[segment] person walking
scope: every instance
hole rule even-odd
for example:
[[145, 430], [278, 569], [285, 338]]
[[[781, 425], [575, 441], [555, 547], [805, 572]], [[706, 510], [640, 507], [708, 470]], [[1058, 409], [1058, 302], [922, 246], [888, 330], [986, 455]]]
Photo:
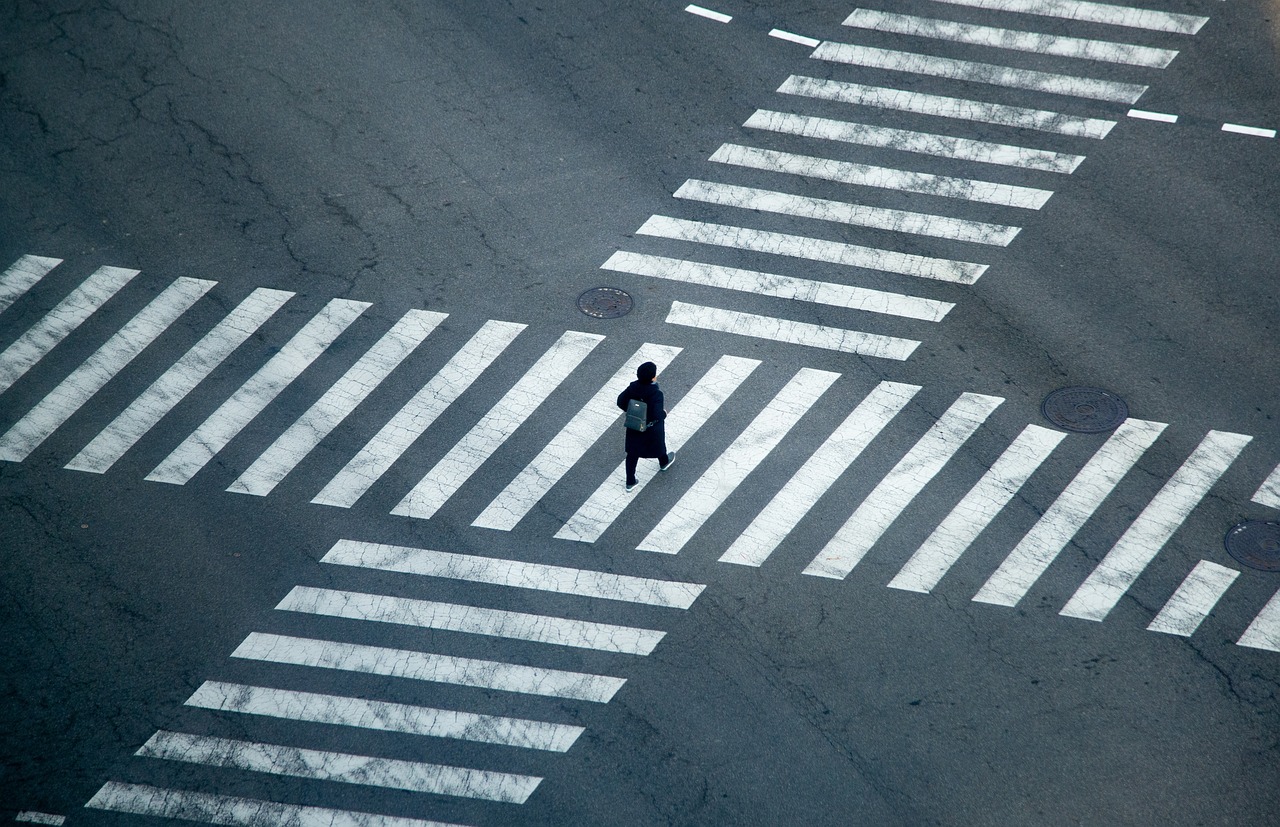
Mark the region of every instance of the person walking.
[[637, 430], [627, 426], [625, 443], [626, 457], [625, 469], [626, 473], [625, 485], [628, 492], [632, 491], [638, 483], [636, 475], [639, 458], [659, 459], [659, 471], [666, 471], [674, 460], [675, 452], [668, 452], [665, 443], [665, 430], [664, 421], [666, 417], [663, 395], [656, 381], [658, 367], [652, 362], [645, 362], [637, 368], [637, 380], [631, 383], [617, 398], [617, 404], [625, 413], [631, 400], [639, 400], [647, 405], [647, 422], [644, 430]]

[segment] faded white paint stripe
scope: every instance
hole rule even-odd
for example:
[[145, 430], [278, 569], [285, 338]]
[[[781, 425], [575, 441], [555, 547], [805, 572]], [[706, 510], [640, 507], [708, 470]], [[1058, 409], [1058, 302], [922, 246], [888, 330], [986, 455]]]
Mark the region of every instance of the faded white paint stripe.
[[447, 318], [447, 314], [421, 310], [410, 310], [293, 424], [226, 489], [232, 492], [263, 496], [270, 493], [323, 439], [348, 417], [365, 398]]
[[347, 671], [553, 697], [561, 697], [606, 704], [626, 681], [621, 678], [420, 652], [254, 632], [250, 634], [231, 655], [236, 658]]
[[1280, 591], [1277, 591], [1255, 617], [1249, 626], [1237, 641], [1237, 645], [1280, 652]]
[[136, 752], [137, 756], [244, 770], [284, 776], [512, 803], [523, 803], [539, 784], [542, 778], [460, 767], [316, 750], [161, 730], [156, 733]]
[[805, 368], [797, 372], [688, 490], [638, 546], [639, 550], [671, 554], [677, 554], [746, 478], [768, 455], [841, 374]]
[[673, 301], [665, 321], [670, 324], [694, 327], [800, 345], [899, 361], [907, 359], [918, 345], [918, 341], [806, 323], [737, 311]]
[[369, 568], [415, 575], [453, 579], [511, 587], [680, 609], [688, 609], [705, 587], [699, 584], [646, 578], [582, 569], [349, 540], [339, 540], [322, 559], [323, 563]]
[[150, 481], [184, 485], [255, 418], [327, 348], [371, 303], [334, 298], [299, 331], [269, 360], [216, 410], [145, 478]]
[[[760, 361], [723, 355], [669, 413], [667, 420], [667, 443], [669, 451], [678, 451], [719, 408], [759, 365]], [[555, 538], [585, 542], [595, 542], [635, 498], [636, 492], [626, 492], [624, 487], [625, 463], [619, 463], [615, 472], [608, 477], [557, 532]], [[656, 463], [641, 463], [637, 470], [638, 485], [642, 487], [658, 474]]]
[[809, 575], [841, 579], [846, 577], [915, 498], [1004, 400], [998, 397], [966, 393], [961, 395], [879, 483], [803, 572]]
[[1016, 605], [1137, 461], [1167, 426], [1163, 423], [1128, 418], [1107, 440], [989, 578], [972, 600], [1011, 607]]
[[1208, 21], [1207, 17], [1196, 16], [1075, 0], [937, 0], [949, 4], [989, 10], [1054, 17], [1072, 20], [1182, 34], [1195, 34]]
[[649, 218], [636, 232], [640, 234], [845, 265], [961, 284], [972, 284], [984, 273], [988, 265], [928, 257], [814, 238], [655, 215]]
[[931, 195], [1027, 209], [1038, 209], [1054, 194], [1047, 190], [888, 168], [724, 143], [711, 157], [711, 161], [757, 169], [841, 182], [855, 185]]
[[345, 810], [340, 810], [189, 791], [161, 788], [147, 785], [107, 782], [84, 806], [90, 808], [160, 818], [178, 819], [234, 827], [464, 827], [457, 824]]
[[1077, 590], [1059, 614], [1101, 622], [1118, 602], [1253, 437], [1228, 432], [1210, 431], [1195, 450], [1166, 483]]
[[140, 353], [214, 286], [216, 282], [183, 277], [174, 281], [0, 437], [0, 460], [21, 462], [60, 427]]
[[776, 90], [781, 93], [959, 120], [972, 121], [1094, 139], [1103, 139], [1115, 125], [1115, 121], [1072, 116], [1061, 113], [902, 90], [800, 76], [792, 76]]
[[289, 292], [259, 288], [246, 298], [141, 394], [65, 466], [69, 469], [103, 474], [237, 348], [295, 294]]
[[63, 260], [33, 255], [24, 255], [0, 274], [0, 312], [4, 311], [29, 290]]
[[1177, 56], [1178, 51], [1114, 42], [1067, 37], [1024, 31], [988, 27], [937, 19], [889, 13], [867, 9], [857, 9], [843, 23], [847, 26], [1011, 50], [1154, 68], [1164, 68]]
[[279, 610], [330, 616], [356, 620], [404, 625], [626, 654], [649, 655], [664, 636], [665, 632], [595, 622], [480, 607], [312, 587], [295, 586], [275, 608]]
[[526, 467], [489, 504], [471, 526], [511, 531], [519, 522], [617, 420], [622, 415], [615, 402], [618, 391], [633, 379], [636, 367], [645, 362], [655, 362], [661, 372], [683, 349], [678, 347], [646, 343], [622, 365], [612, 378], [596, 393]]
[[1084, 156], [955, 137], [769, 110], [758, 110], [744, 123], [745, 127], [853, 144], [893, 149], [905, 152], [1006, 166], [1067, 174], [1073, 172], [1083, 160]]
[[598, 334], [566, 331], [489, 411], [418, 483], [391, 512], [397, 515], [427, 519], [433, 516], [445, 503], [515, 431], [605, 337]]
[[1148, 626], [1148, 630], [1187, 637], [1193, 634], [1212, 610], [1225, 592], [1239, 575], [1238, 571], [1202, 559], [1182, 582]]
[[1277, 466], [1259, 487], [1252, 497], [1250, 501], [1274, 508], [1280, 508], [1280, 465]]
[[760, 566], [872, 441], [919, 391], [921, 386], [882, 381], [862, 401], [811, 456], [756, 517], [721, 557], [719, 561], [751, 566]]
[[0, 355], [0, 394], [6, 390], [138, 274], [137, 270], [114, 267], [101, 267], [6, 348]]
[[39, 824], [52, 825], [61, 825], [65, 823], [65, 816], [34, 811], [20, 811], [14, 817], [14, 821]]
[[251, 715], [461, 740], [559, 752], [566, 752], [585, 729], [577, 726], [348, 697], [221, 682], [205, 681], [185, 703], [189, 706]]
[[503, 352], [527, 325], [490, 320], [432, 377], [326, 485], [311, 503], [348, 508], [353, 506], [394, 463]]
[[888, 584], [892, 588], [925, 593], [929, 593], [1057, 446], [1067, 434], [1029, 424], [931, 534]]

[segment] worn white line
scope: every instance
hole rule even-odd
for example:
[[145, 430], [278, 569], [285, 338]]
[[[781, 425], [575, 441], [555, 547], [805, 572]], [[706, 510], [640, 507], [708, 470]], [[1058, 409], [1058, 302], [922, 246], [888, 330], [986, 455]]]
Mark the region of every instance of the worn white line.
[[1249, 626], [1237, 641], [1237, 645], [1280, 652], [1280, 591], [1277, 591], [1263, 608], [1259, 612]]
[[376, 569], [414, 575], [454, 579], [487, 584], [680, 609], [688, 609], [705, 587], [699, 584], [622, 575], [588, 569], [582, 569], [350, 540], [338, 540], [320, 561], [325, 563]]
[[108, 782], [84, 805], [89, 808], [160, 818], [178, 819], [235, 827], [413, 827], [465, 827], [459, 824], [284, 803], [223, 795], [155, 787], [149, 785]]
[[1147, 449], [1167, 426], [1163, 423], [1129, 419], [1123, 422], [1079, 472], [975, 595], [972, 600], [999, 605], [1015, 606], [1049, 566]]
[[881, 381], [862, 401], [811, 456], [756, 517], [720, 558], [720, 562], [752, 566], [760, 566], [874, 439], [919, 390], [920, 386]]
[[160, 730], [134, 754], [144, 757], [245, 770], [283, 776], [522, 804], [537, 787], [542, 778], [460, 767], [317, 750]]
[[769, 31], [769, 36], [801, 45], [812, 48], [817, 46], [821, 41], [817, 39], [774, 28]]
[[516, 693], [568, 698], [606, 704], [626, 681], [621, 678], [420, 652], [254, 632], [250, 634], [233, 653], [231, 657], [252, 660], [381, 675], [423, 681], [484, 688]]
[[690, 4], [684, 10], [689, 13], [721, 23], [727, 23], [732, 20], [732, 16], [696, 5]]
[[1253, 437], [1245, 435], [1211, 430], [1190, 456], [1171, 477], [1077, 590], [1059, 614], [1067, 616], [1101, 622], [1137, 579]]
[[637, 234], [669, 238], [697, 243], [741, 249], [870, 269], [960, 284], [973, 284], [984, 273], [989, 265], [929, 257], [802, 236], [654, 215], [637, 230]]
[[258, 288], [246, 298], [157, 379], [70, 461], [65, 468], [94, 473], [104, 473], [117, 461], [163, 417], [185, 397], [286, 302], [295, 294], [290, 292]]
[[683, 349], [678, 347], [646, 343], [622, 365], [619, 369], [524, 469], [489, 504], [471, 526], [511, 531], [542, 498], [622, 415], [615, 402], [618, 391], [633, 378], [636, 366], [646, 362], [655, 362], [661, 372]]
[[1192, 635], [1210, 613], [1227, 589], [1239, 575], [1238, 571], [1202, 559], [1182, 582], [1148, 626], [1148, 630], [1187, 637]]
[[50, 825], [61, 825], [65, 823], [65, 816], [34, 811], [21, 811], [16, 814], [14, 818], [15, 822], [20, 822]]
[[816, 178], [861, 186], [917, 193], [1027, 209], [1040, 209], [1053, 193], [1047, 190], [875, 166], [724, 143], [708, 160], [716, 162], [775, 172]]
[[1103, 139], [1115, 125], [1115, 121], [1078, 117], [1056, 112], [920, 93], [911, 91], [793, 75], [778, 88], [780, 93], [953, 119], [979, 122], [1079, 137]]
[[839, 377], [837, 373], [803, 368], [787, 383], [719, 456], [640, 543], [639, 550], [671, 554], [677, 554], [746, 478], [782, 440], [791, 429]]
[[566, 331], [489, 411], [417, 484], [390, 513], [397, 515], [426, 519], [433, 516], [445, 503], [515, 431], [605, 337], [598, 334]]
[[864, 356], [902, 361], [907, 359], [920, 343], [919, 341], [807, 323], [731, 310], [673, 301], [666, 319], [667, 323], [729, 333], [810, 347], [853, 353]]
[[1252, 496], [1250, 501], [1274, 508], [1280, 508], [1280, 465], [1277, 465]]
[[62, 259], [45, 257], [27, 254], [21, 257], [0, 274], [0, 312], [4, 311], [60, 263]]
[[1084, 156], [948, 136], [768, 110], [758, 110], [744, 123], [745, 127], [832, 141], [885, 148], [925, 155], [1066, 174], [1073, 172], [1083, 160]]
[[[678, 451], [746, 379], [760, 365], [760, 361], [723, 355], [669, 413], [667, 420], [667, 443], [669, 451]], [[604, 481], [557, 532], [555, 538], [585, 542], [595, 542], [635, 498], [638, 491], [626, 492], [624, 486], [624, 463], [619, 463], [616, 470]], [[637, 470], [638, 486], [643, 487], [659, 473], [653, 463], [642, 463]]]
[[1135, 109], [1131, 109], [1127, 112], [1127, 116], [1132, 118], [1156, 121], [1168, 123], [1175, 123], [1179, 120], [1177, 115]]
[[137, 275], [139, 271], [115, 267], [101, 267], [6, 348], [0, 355], [0, 394], [5, 391]]
[[566, 752], [581, 734], [585, 727], [357, 698], [220, 682], [205, 681], [184, 704], [214, 710], [284, 719], [504, 745], [522, 748]]
[[490, 320], [432, 377], [326, 485], [311, 502], [346, 508], [353, 506], [394, 463], [498, 357], [526, 327], [527, 325]]
[[268, 447], [227, 489], [232, 492], [263, 496], [268, 494], [330, 433], [349, 416], [364, 399], [447, 318], [447, 314], [421, 310], [410, 310], [297, 420]]
[[1054, 17], [1072, 20], [1182, 34], [1194, 34], [1208, 21], [1207, 17], [1196, 16], [1074, 0], [936, 0], [949, 4], [989, 10]]
[[986, 27], [945, 20], [889, 13], [866, 9], [857, 9], [843, 23], [847, 26], [1011, 50], [1154, 68], [1165, 68], [1178, 54], [1177, 50], [1161, 49], [1122, 43], [1051, 35], [1035, 32]]
[[147, 476], [146, 480], [180, 485], [186, 483], [255, 418], [325, 350], [371, 303], [334, 298], [299, 331], [265, 364], [176, 448]]
[[924, 593], [930, 592], [1063, 439], [1067, 434], [1029, 424], [1019, 436], [937, 527], [887, 585], [893, 588]]
[[961, 395], [879, 483], [814, 559], [804, 570], [805, 574], [836, 579], [845, 578], [915, 498], [1004, 400], [998, 397], [967, 393]]
[[312, 587], [295, 586], [275, 608], [279, 610], [434, 629], [625, 654], [649, 655], [666, 633], [662, 631], [488, 608]]
[[217, 282], [183, 277], [174, 281], [51, 391], [0, 437], [0, 460], [21, 462], [60, 427], [175, 321], [211, 289]]
[[1268, 138], [1275, 138], [1278, 131], [1274, 129], [1254, 127], [1229, 123], [1224, 123], [1220, 130], [1222, 131]]

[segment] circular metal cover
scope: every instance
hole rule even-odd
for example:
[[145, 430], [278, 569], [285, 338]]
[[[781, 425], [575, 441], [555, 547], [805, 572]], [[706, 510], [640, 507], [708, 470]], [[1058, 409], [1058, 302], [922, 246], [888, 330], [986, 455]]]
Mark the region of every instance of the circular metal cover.
[[577, 301], [578, 308], [587, 315], [597, 318], [617, 318], [625, 315], [630, 312], [633, 306], [633, 300], [630, 294], [622, 290], [608, 287], [596, 287], [588, 290], [581, 294]]
[[1099, 433], [1115, 429], [1128, 417], [1128, 407], [1121, 398], [1103, 389], [1088, 387], [1067, 387], [1052, 392], [1044, 399], [1040, 411], [1051, 423], [1065, 430], [1083, 433]]
[[1280, 522], [1262, 521], [1248, 521], [1238, 524], [1228, 531], [1224, 539], [1224, 546], [1231, 556], [1245, 566], [1265, 571], [1280, 572]]

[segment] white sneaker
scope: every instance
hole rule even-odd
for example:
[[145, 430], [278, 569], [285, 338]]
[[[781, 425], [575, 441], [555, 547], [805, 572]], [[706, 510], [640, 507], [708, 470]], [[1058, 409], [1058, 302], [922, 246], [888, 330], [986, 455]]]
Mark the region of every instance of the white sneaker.
[[676, 456], [676, 452], [672, 451], [673, 452], [668, 452], [667, 456], [668, 462], [664, 465], [660, 465], [659, 471], [664, 472], [668, 470], [674, 462]]

